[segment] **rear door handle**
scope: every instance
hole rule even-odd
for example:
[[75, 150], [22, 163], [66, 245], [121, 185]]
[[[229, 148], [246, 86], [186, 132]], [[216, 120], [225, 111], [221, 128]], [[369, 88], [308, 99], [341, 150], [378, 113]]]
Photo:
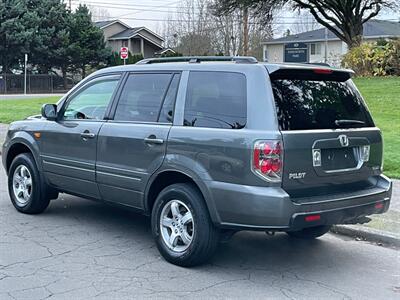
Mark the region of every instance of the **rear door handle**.
[[85, 130], [82, 134], [81, 132], [81, 138], [86, 139], [91, 139], [95, 137], [95, 134], [94, 133], [90, 133], [90, 132]]
[[157, 139], [155, 135], [151, 135], [143, 140], [145, 141], [143, 142], [150, 144], [163, 144], [164, 142], [164, 140], [162, 139]]

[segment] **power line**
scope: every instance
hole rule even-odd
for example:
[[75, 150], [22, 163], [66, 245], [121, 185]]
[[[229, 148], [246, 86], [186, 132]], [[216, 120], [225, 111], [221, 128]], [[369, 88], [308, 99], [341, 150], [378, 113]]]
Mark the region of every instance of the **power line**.
[[[171, 7], [159, 5], [159, 6], [150, 5], [130, 4], [125, 4], [105, 2], [96, 2], [84, 0], [72, 0], [72, 1], [91, 5], [89, 6], [93, 6], [103, 8], [108, 8], [126, 10], [130, 10], [140, 12], [162, 12], [169, 13], [188, 14], [188, 11], [179, 11], [182, 9], [186, 9], [197, 8], [195, 7], [184, 7], [180, 6], [176, 7]], [[281, 16], [280, 19], [298, 19], [298, 16]], [[158, 8], [163, 7], [161, 8], [166, 8], [177, 9], [175, 10], [164, 10], [152, 9], [153, 7]], [[136, 6], [141, 7], [152, 7], [147, 9], [143, 8], [135, 8]], [[181, 1], [177, 1], [170, 4], [171, 5]], [[193, 13], [191, 14], [199, 15], [199, 13]]]
[[[121, 17], [121, 19], [131, 20], [144, 21], [152, 21], [157, 22], [161, 21], [170, 22], [168, 21], [175, 22], [183, 22], [192, 23], [197, 21], [195, 20], [188, 20], [174, 19], [170, 19], [150, 18], [146, 18], [126, 17]], [[269, 23], [272, 25], [283, 25], [288, 24], [286, 25], [301, 24], [315, 24], [315, 22], [309, 22], [307, 23], [302, 21], [300, 22], [277, 22], [273, 21]], [[249, 22], [249, 24], [254, 25], [262, 25], [265, 23], [259, 22]], [[102, 17], [100, 16], [94, 16], [97, 17]]]
[[89, 4], [94, 6], [103, 5], [107, 5], [118, 6], [118, 8], [123, 9], [127, 8], [128, 7], [133, 7], [152, 8], [173, 8], [169, 5], [173, 5], [178, 3], [181, 1], [175, 1], [171, 3], [164, 5], [155, 5], [141, 4], [137, 4], [129, 3], [131, 4], [126, 3], [104, 2], [103, 1], [99, 2], [87, 0], [70, 0], [76, 3], [74, 4]]
[[[88, 0], [69, 0], [71, 1], [90, 5], [95, 6], [102, 8], [110, 8], [117, 9], [130, 10], [140, 12], [164, 12], [169, 13], [190, 14], [187, 12], [179, 11], [179, 9], [192, 8], [196, 7], [171, 7], [167, 5], [171, 5], [181, 2], [179, 1], [175, 1], [169, 4], [165, 5], [154, 5], [132, 4], [117, 3], [107, 2], [96, 2]], [[314, 24], [319, 22], [315, 21], [304, 22], [300, 20], [297, 22], [289, 22], [291, 23], [285, 22], [273, 22], [276, 24], [299, 24], [297, 23], [306, 24]], [[162, 7], [167, 8], [174, 8], [178, 11], [164, 10], [138, 8], [135, 8], [136, 6], [141, 7], [145, 7], [158, 8]], [[133, 18], [129, 18], [127, 17], [123, 19], [139, 20], [152, 21], [165, 21], [165, 19], [159, 19], [151, 18], [147, 19]], [[297, 16], [281, 16], [277, 19], [293, 19], [297, 20], [300, 18]], [[384, 19], [390, 21], [397, 21], [397, 19]], [[173, 20], [177, 22], [183, 20]], [[191, 13], [194, 14], [199, 14], [197, 13]]]

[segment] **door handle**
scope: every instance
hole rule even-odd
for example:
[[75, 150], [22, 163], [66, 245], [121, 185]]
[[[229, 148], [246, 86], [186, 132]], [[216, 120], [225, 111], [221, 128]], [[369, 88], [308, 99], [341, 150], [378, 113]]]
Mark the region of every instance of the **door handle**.
[[151, 135], [143, 140], [145, 141], [143, 142], [150, 144], [159, 144], [159, 145], [164, 143], [164, 140], [162, 139], [157, 139], [155, 135]]
[[85, 139], [83, 140], [90, 139], [91, 139], [95, 137], [95, 134], [94, 133], [90, 133], [90, 132], [86, 130], [82, 133], [81, 134], [81, 138]]

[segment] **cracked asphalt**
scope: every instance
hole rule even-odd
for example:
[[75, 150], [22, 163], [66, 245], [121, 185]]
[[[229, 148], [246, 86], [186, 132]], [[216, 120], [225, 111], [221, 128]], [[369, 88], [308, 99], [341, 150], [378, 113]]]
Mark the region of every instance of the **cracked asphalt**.
[[5, 171], [0, 167], [0, 299], [106, 299], [159, 298], [165, 299], [183, 297], [187, 298], [318, 299], [400, 299], [400, 250], [387, 248], [330, 234], [314, 241], [293, 240], [282, 234], [268, 236], [264, 233], [242, 232], [234, 236], [230, 242], [221, 244], [215, 256], [209, 264], [190, 269], [173, 266], [161, 258], [152, 240], [149, 220], [139, 214], [72, 196], [62, 195], [51, 203], [45, 213], [33, 216], [20, 214], [13, 208], [7, 192]]

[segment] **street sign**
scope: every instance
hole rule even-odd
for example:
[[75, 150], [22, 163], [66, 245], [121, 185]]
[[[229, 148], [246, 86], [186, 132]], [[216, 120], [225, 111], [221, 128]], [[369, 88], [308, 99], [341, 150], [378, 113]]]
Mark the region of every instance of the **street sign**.
[[308, 61], [308, 49], [307, 44], [303, 43], [290, 43], [285, 45], [284, 61], [287, 62], [294, 62], [303, 63]]
[[120, 52], [120, 58], [124, 60], [127, 59], [129, 54], [128, 47], [121, 47]]

